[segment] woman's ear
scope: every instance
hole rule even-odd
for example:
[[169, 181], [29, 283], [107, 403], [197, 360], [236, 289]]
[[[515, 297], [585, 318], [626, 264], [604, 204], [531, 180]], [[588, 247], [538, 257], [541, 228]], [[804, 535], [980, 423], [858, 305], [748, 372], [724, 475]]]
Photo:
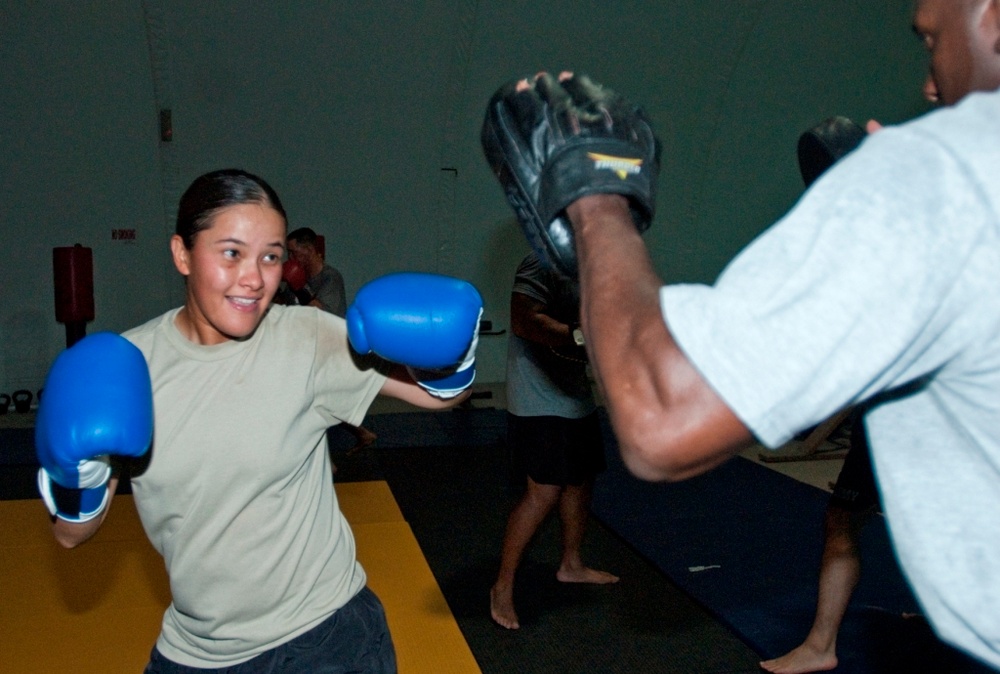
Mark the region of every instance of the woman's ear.
[[171, 237], [170, 244], [174, 265], [182, 275], [187, 276], [190, 274], [190, 252], [186, 247], [183, 240], [180, 236], [175, 234]]

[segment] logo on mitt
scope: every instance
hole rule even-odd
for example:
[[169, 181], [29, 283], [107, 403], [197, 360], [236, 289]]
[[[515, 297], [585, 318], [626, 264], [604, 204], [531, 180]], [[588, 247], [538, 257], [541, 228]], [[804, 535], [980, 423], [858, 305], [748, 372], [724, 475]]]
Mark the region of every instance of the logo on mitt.
[[625, 180], [628, 175], [636, 175], [640, 173], [643, 159], [636, 159], [619, 157], [591, 152], [587, 152], [587, 157], [593, 161], [595, 170], [612, 170], [620, 179]]

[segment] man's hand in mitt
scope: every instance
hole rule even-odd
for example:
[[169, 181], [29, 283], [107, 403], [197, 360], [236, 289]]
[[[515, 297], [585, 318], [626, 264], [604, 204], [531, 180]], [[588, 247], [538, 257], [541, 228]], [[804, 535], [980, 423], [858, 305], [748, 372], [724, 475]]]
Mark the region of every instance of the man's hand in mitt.
[[628, 196], [633, 219], [640, 232], [648, 229], [654, 216], [660, 147], [647, 117], [640, 108], [582, 75], [561, 74], [558, 79], [544, 72], [531, 80], [514, 81], [500, 88], [490, 100], [480, 137], [487, 160], [498, 178], [528, 240], [544, 262], [567, 277], [577, 278], [577, 261], [571, 225], [565, 213], [566, 207], [583, 196], [605, 193]]

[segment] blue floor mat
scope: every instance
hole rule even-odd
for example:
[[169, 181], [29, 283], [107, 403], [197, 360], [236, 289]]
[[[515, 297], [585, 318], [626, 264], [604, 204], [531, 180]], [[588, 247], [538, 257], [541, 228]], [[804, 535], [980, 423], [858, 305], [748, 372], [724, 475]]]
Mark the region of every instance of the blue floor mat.
[[[613, 437], [609, 432], [607, 446], [608, 470], [597, 479], [592, 508], [596, 516], [735, 632], [766, 659], [782, 655], [800, 643], [810, 629], [814, 613], [827, 493], [739, 456], [701, 476], [674, 484], [652, 484], [635, 479], [621, 463]], [[922, 618], [904, 618], [902, 614], [920, 611], [896, 561], [883, 519], [877, 516], [862, 533], [862, 575], [838, 638], [839, 671], [860, 674], [898, 674], [902, 672], [947, 672], [954, 674], [992, 671], [939, 641]]]

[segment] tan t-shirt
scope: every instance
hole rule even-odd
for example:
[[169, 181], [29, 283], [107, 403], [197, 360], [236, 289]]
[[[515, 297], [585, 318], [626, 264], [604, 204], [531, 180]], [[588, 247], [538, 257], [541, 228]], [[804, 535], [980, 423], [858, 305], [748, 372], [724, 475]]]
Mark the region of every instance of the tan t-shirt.
[[350, 352], [344, 320], [313, 308], [273, 306], [251, 338], [207, 347], [189, 342], [175, 327], [176, 309], [124, 334], [145, 353], [153, 382], [155, 430], [148, 468], [131, 481], [141, 521], [154, 547], [164, 556], [173, 600], [165, 614], [157, 648], [169, 659], [188, 666], [216, 668], [243, 662], [312, 628], [353, 597], [365, 584], [365, 574], [356, 560], [353, 535], [340, 510], [333, 488], [326, 429], [340, 422], [359, 424], [386, 377]]

